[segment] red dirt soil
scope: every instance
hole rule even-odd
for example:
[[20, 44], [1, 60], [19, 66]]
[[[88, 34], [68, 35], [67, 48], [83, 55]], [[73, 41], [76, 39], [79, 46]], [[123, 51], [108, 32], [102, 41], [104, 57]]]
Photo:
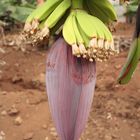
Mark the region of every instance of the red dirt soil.
[[[0, 54], [0, 60], [4, 61], [7, 63], [0, 66], [0, 140], [5, 140], [1, 137], [4, 137], [8, 140], [58, 140], [58, 137], [55, 131], [49, 109], [48, 105], [47, 96], [45, 90], [45, 71], [46, 55], [46, 51], [35, 51], [25, 52], [17, 51], [11, 47], [1, 46], [6, 52], [6, 54]], [[138, 82], [140, 79], [140, 65], [137, 69], [133, 78], [129, 84], [125, 85], [118, 85], [116, 81], [119, 74], [121, 68], [125, 61], [128, 51], [125, 52], [121, 52], [119, 56], [114, 57], [109, 61], [105, 63], [97, 63], [97, 81], [95, 95], [88, 123], [84, 132], [80, 140], [140, 140], [140, 83]], [[131, 26], [119, 25], [118, 28], [117, 35], [127, 35], [131, 36], [133, 32], [133, 28]]]

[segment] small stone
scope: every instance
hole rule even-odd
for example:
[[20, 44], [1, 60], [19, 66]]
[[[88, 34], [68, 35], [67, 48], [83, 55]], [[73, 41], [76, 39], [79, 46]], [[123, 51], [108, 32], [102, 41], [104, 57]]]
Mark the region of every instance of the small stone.
[[105, 138], [105, 140], [112, 140], [112, 137], [110, 135], [106, 135]]
[[56, 131], [55, 127], [52, 127], [50, 130], [51, 132], [55, 132]]
[[135, 137], [135, 134], [131, 134], [131, 137]]
[[2, 136], [0, 134], [0, 140], [4, 140]]
[[7, 115], [7, 111], [5, 110], [4, 109], [1, 113], [2, 116], [6, 116]]
[[107, 119], [112, 119], [112, 114], [110, 113], [107, 114]]
[[26, 99], [26, 103], [29, 104], [30, 104], [30, 103], [29, 99]]
[[121, 65], [115, 65], [115, 69], [119, 70], [121, 67]]
[[14, 65], [17, 67], [21, 66], [17, 63]]
[[4, 49], [0, 48], [0, 53], [5, 54], [6, 53]]
[[2, 130], [0, 133], [1, 136], [5, 136], [5, 134]]
[[57, 137], [57, 133], [55, 127], [51, 127], [50, 130], [50, 134], [55, 137]]
[[14, 107], [12, 107], [8, 112], [9, 115], [12, 116], [18, 115], [20, 111]]
[[2, 91], [1, 94], [3, 95], [7, 95], [7, 92], [6, 91]]
[[21, 125], [23, 121], [21, 117], [20, 116], [18, 117], [14, 120], [14, 124], [17, 125]]
[[10, 46], [13, 46], [15, 43], [15, 41], [11, 41], [7, 44]]
[[0, 65], [2, 66], [6, 65], [6, 62], [1, 60], [0, 61]]
[[46, 136], [45, 140], [49, 140], [48, 136], [47, 138]]
[[22, 47], [20, 48], [23, 53], [27, 52], [26, 51], [26, 48], [24, 47]]
[[30, 132], [26, 134], [25, 133], [24, 140], [29, 140], [33, 139], [34, 133], [32, 132]]
[[12, 79], [12, 83], [16, 84], [17, 83], [22, 82], [24, 80], [22, 78], [16, 75], [16, 77], [15, 75]]
[[50, 132], [51, 135], [55, 137], [57, 137], [57, 132]]
[[47, 125], [45, 123], [42, 127], [43, 129], [47, 129]]
[[5, 140], [5, 134], [2, 130], [0, 133], [0, 140]]

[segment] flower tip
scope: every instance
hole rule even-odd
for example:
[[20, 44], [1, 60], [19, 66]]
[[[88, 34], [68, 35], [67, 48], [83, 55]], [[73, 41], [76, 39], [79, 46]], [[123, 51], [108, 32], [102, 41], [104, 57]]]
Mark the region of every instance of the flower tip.
[[25, 23], [23, 31], [25, 32], [29, 32], [31, 29], [31, 23]]
[[81, 54], [86, 54], [87, 52], [86, 48], [85, 48], [84, 44], [80, 44], [79, 46], [79, 50]]
[[80, 52], [79, 47], [78, 48], [77, 44], [73, 44], [72, 47], [72, 51], [73, 55], [79, 56]]
[[98, 47], [102, 49], [104, 46], [104, 39], [98, 39]]
[[83, 57], [84, 58], [88, 57], [84, 54]]
[[89, 46], [95, 48], [97, 47], [97, 37], [96, 39], [95, 37], [91, 39], [89, 43]]
[[93, 59], [91, 58], [88, 60], [91, 62], [93, 62]]
[[78, 54], [77, 57], [80, 58], [82, 56]]

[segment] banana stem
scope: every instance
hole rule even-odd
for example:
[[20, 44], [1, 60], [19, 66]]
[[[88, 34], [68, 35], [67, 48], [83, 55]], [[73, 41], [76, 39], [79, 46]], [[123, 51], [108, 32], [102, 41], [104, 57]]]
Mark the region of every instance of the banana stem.
[[83, 0], [72, 0], [72, 9], [83, 9]]

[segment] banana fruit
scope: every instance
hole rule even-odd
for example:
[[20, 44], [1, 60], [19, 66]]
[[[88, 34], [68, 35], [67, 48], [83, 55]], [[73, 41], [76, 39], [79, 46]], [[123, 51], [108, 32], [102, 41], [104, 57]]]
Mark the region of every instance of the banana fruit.
[[25, 36], [26, 39], [31, 41], [33, 44], [37, 44], [35, 43], [43, 41], [49, 38], [51, 30], [63, 17], [63, 15], [65, 19], [65, 14], [70, 7], [71, 5], [71, 1], [69, 0], [47, 0], [45, 3], [40, 6], [34, 11], [29, 16], [26, 21], [24, 28], [24, 32]]
[[[45, 41], [49, 41], [49, 37], [52, 35], [56, 34], [58, 30], [60, 34], [62, 30], [62, 35], [67, 43], [72, 47], [72, 53], [76, 56], [85, 58], [92, 62], [95, 60], [100, 62], [105, 61], [109, 59], [111, 55], [118, 54], [119, 50], [115, 48], [113, 38], [111, 33], [107, 27], [104, 23], [108, 23], [113, 20], [116, 20], [116, 15], [112, 5], [106, 0], [99, 1], [95, 0], [48, 0], [43, 4], [41, 5], [35, 10], [31, 14], [27, 19], [24, 29], [24, 33], [25, 35], [27, 40], [31, 40], [35, 45], [38, 43]], [[84, 7], [86, 7], [86, 10], [84, 10]]]
[[63, 29], [63, 36], [66, 42], [71, 46], [72, 46], [72, 51], [73, 55], [80, 57], [79, 56], [80, 51], [78, 46], [77, 43], [76, 34], [75, 36], [73, 25], [73, 19], [74, 15], [73, 12], [72, 12], [67, 19], [64, 24]]
[[36, 30], [39, 24], [39, 22], [40, 22], [46, 18], [56, 7], [62, 0], [52, 0], [54, 1], [50, 0], [46, 0], [48, 1], [44, 2], [44, 4], [38, 6], [37, 9], [34, 10], [28, 17], [25, 24], [24, 28], [24, 32], [26, 32], [30, 34], [32, 34], [33, 31]]
[[66, 21], [64, 24], [63, 31], [63, 36], [66, 41], [70, 45], [71, 45], [74, 50], [78, 50], [76, 51], [72, 51], [74, 52], [73, 54], [78, 57], [83, 56], [81, 57], [89, 59], [89, 61], [94, 61], [94, 59], [97, 61], [104, 61], [108, 60], [111, 55], [113, 55], [119, 51], [114, 47], [114, 43], [113, 38], [110, 32], [106, 26], [104, 25], [102, 21], [101, 21], [97, 18], [88, 14], [88, 13], [82, 10], [74, 10], [76, 11], [72, 11], [70, 16]]
[[69, 0], [63, 0], [56, 8], [50, 15], [46, 20], [45, 20], [43, 29], [39, 31], [37, 35], [37, 39], [43, 40], [43, 39], [47, 37], [48, 38], [51, 27], [52, 28], [56, 25], [58, 21], [62, 18], [65, 13], [69, 8], [71, 5], [71, 1]]
[[84, 2], [90, 14], [92, 14], [92, 15], [97, 17], [98, 18], [103, 22], [108, 24], [112, 21], [116, 21], [117, 20], [117, 16], [114, 8], [111, 3], [107, 0], [85, 0]]

